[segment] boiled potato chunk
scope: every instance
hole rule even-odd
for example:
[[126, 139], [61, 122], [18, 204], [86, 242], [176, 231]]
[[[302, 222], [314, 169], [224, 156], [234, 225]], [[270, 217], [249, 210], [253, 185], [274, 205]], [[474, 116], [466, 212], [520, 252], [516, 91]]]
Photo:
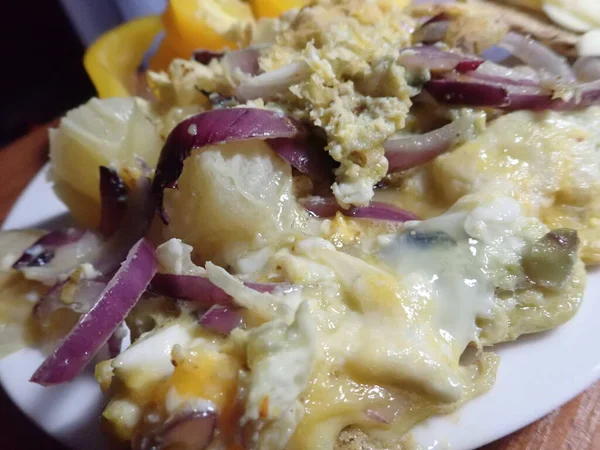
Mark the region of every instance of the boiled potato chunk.
[[183, 171], [178, 183], [178, 189], [165, 189], [165, 207], [171, 223], [163, 229], [163, 238], [177, 237], [194, 247], [194, 256], [200, 261], [212, 261], [218, 264], [234, 264], [237, 258], [246, 250], [276, 240], [283, 234], [291, 230], [295, 220], [300, 219], [304, 213], [299, 207], [293, 196], [291, 170], [288, 164], [277, 156], [264, 141], [253, 141], [237, 142], [195, 150], [185, 162]]
[[118, 169], [136, 166], [136, 157], [143, 159], [149, 166], [155, 166], [163, 143], [155, 127], [149, 118], [149, 105], [145, 100], [134, 98], [117, 98], [101, 99], [93, 98], [87, 103], [69, 112], [61, 121], [59, 127], [50, 131], [50, 156], [52, 164], [52, 177], [55, 182], [57, 194], [70, 208], [74, 216], [87, 227], [97, 225], [100, 198], [99, 187], [99, 167], [103, 165]]

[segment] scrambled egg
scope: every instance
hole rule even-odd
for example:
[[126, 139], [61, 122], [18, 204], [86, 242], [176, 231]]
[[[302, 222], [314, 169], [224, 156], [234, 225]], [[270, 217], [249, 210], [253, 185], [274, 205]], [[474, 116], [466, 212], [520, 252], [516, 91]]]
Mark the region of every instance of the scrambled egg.
[[410, 89], [404, 68], [396, 62], [400, 50], [409, 45], [411, 20], [402, 14], [393, 1], [359, 1], [351, 2], [329, 1], [301, 10], [286, 30], [278, 35], [275, 45], [263, 54], [259, 62], [263, 70], [273, 70], [297, 61], [305, 61], [310, 69], [308, 79], [294, 86], [282, 101], [286, 109], [299, 118], [308, 119], [316, 125], [324, 128], [328, 137], [328, 152], [340, 165], [336, 172], [338, 178], [332, 191], [341, 205], [365, 205], [373, 195], [372, 187], [387, 174], [387, 161], [384, 156], [382, 142], [404, 126], [410, 105]]

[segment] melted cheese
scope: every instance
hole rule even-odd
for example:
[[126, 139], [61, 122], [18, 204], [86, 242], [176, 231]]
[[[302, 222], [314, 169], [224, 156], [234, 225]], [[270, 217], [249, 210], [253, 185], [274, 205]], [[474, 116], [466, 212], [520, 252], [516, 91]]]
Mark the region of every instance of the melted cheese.
[[[452, 152], [440, 156], [431, 164], [416, 171], [405, 185], [413, 186], [415, 176], [421, 184], [425, 182], [424, 191], [436, 194], [433, 202], [430, 197], [417, 196], [420, 211], [431, 209], [438, 212], [440, 203], [447, 208], [467, 194], [485, 191], [503, 193], [516, 199], [523, 208], [524, 214], [538, 217], [551, 228], [570, 227], [579, 230], [582, 243], [582, 258], [589, 263], [600, 261], [600, 154], [597, 150], [600, 140], [600, 108], [592, 107], [582, 111], [565, 113], [550, 112], [538, 113], [524, 111], [507, 114], [490, 123], [486, 132]], [[420, 193], [406, 188], [400, 197], [405, 196], [408, 203]]]

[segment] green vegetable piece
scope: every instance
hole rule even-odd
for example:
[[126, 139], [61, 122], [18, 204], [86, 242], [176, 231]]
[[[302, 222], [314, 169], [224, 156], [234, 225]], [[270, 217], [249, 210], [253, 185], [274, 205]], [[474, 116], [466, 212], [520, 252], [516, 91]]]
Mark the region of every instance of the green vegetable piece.
[[576, 259], [577, 252], [580, 241], [576, 230], [566, 228], [553, 230], [545, 235], [533, 244], [527, 253], [523, 256], [522, 265], [525, 273], [528, 278], [537, 285], [543, 287], [553, 289], [561, 289], [568, 279], [572, 272]]

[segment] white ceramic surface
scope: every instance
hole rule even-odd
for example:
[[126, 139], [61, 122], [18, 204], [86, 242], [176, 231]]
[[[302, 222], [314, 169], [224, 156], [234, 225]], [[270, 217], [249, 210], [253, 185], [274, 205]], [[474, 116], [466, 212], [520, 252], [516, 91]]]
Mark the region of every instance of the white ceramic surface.
[[[475, 448], [512, 432], [541, 417], [578, 394], [600, 377], [600, 328], [597, 324], [600, 313], [600, 271], [590, 272], [585, 301], [575, 318], [557, 330], [521, 339], [517, 342], [498, 346], [501, 362], [496, 383], [491, 391], [469, 403], [459, 411], [449, 416], [431, 419], [416, 429], [417, 439], [427, 448], [447, 448], [446, 444], [453, 450], [465, 450]], [[27, 381], [43, 357], [37, 350], [24, 350], [0, 362], [0, 381], [9, 395], [22, 410], [44, 429], [72, 448], [91, 450], [106, 448], [98, 428], [98, 419], [102, 404], [102, 396], [89, 371], [70, 384], [52, 388], [42, 388]], [[26, 190], [5, 223], [4, 229], [29, 227], [41, 223], [53, 223], [60, 215], [64, 221], [66, 209], [55, 197], [42, 170]]]

